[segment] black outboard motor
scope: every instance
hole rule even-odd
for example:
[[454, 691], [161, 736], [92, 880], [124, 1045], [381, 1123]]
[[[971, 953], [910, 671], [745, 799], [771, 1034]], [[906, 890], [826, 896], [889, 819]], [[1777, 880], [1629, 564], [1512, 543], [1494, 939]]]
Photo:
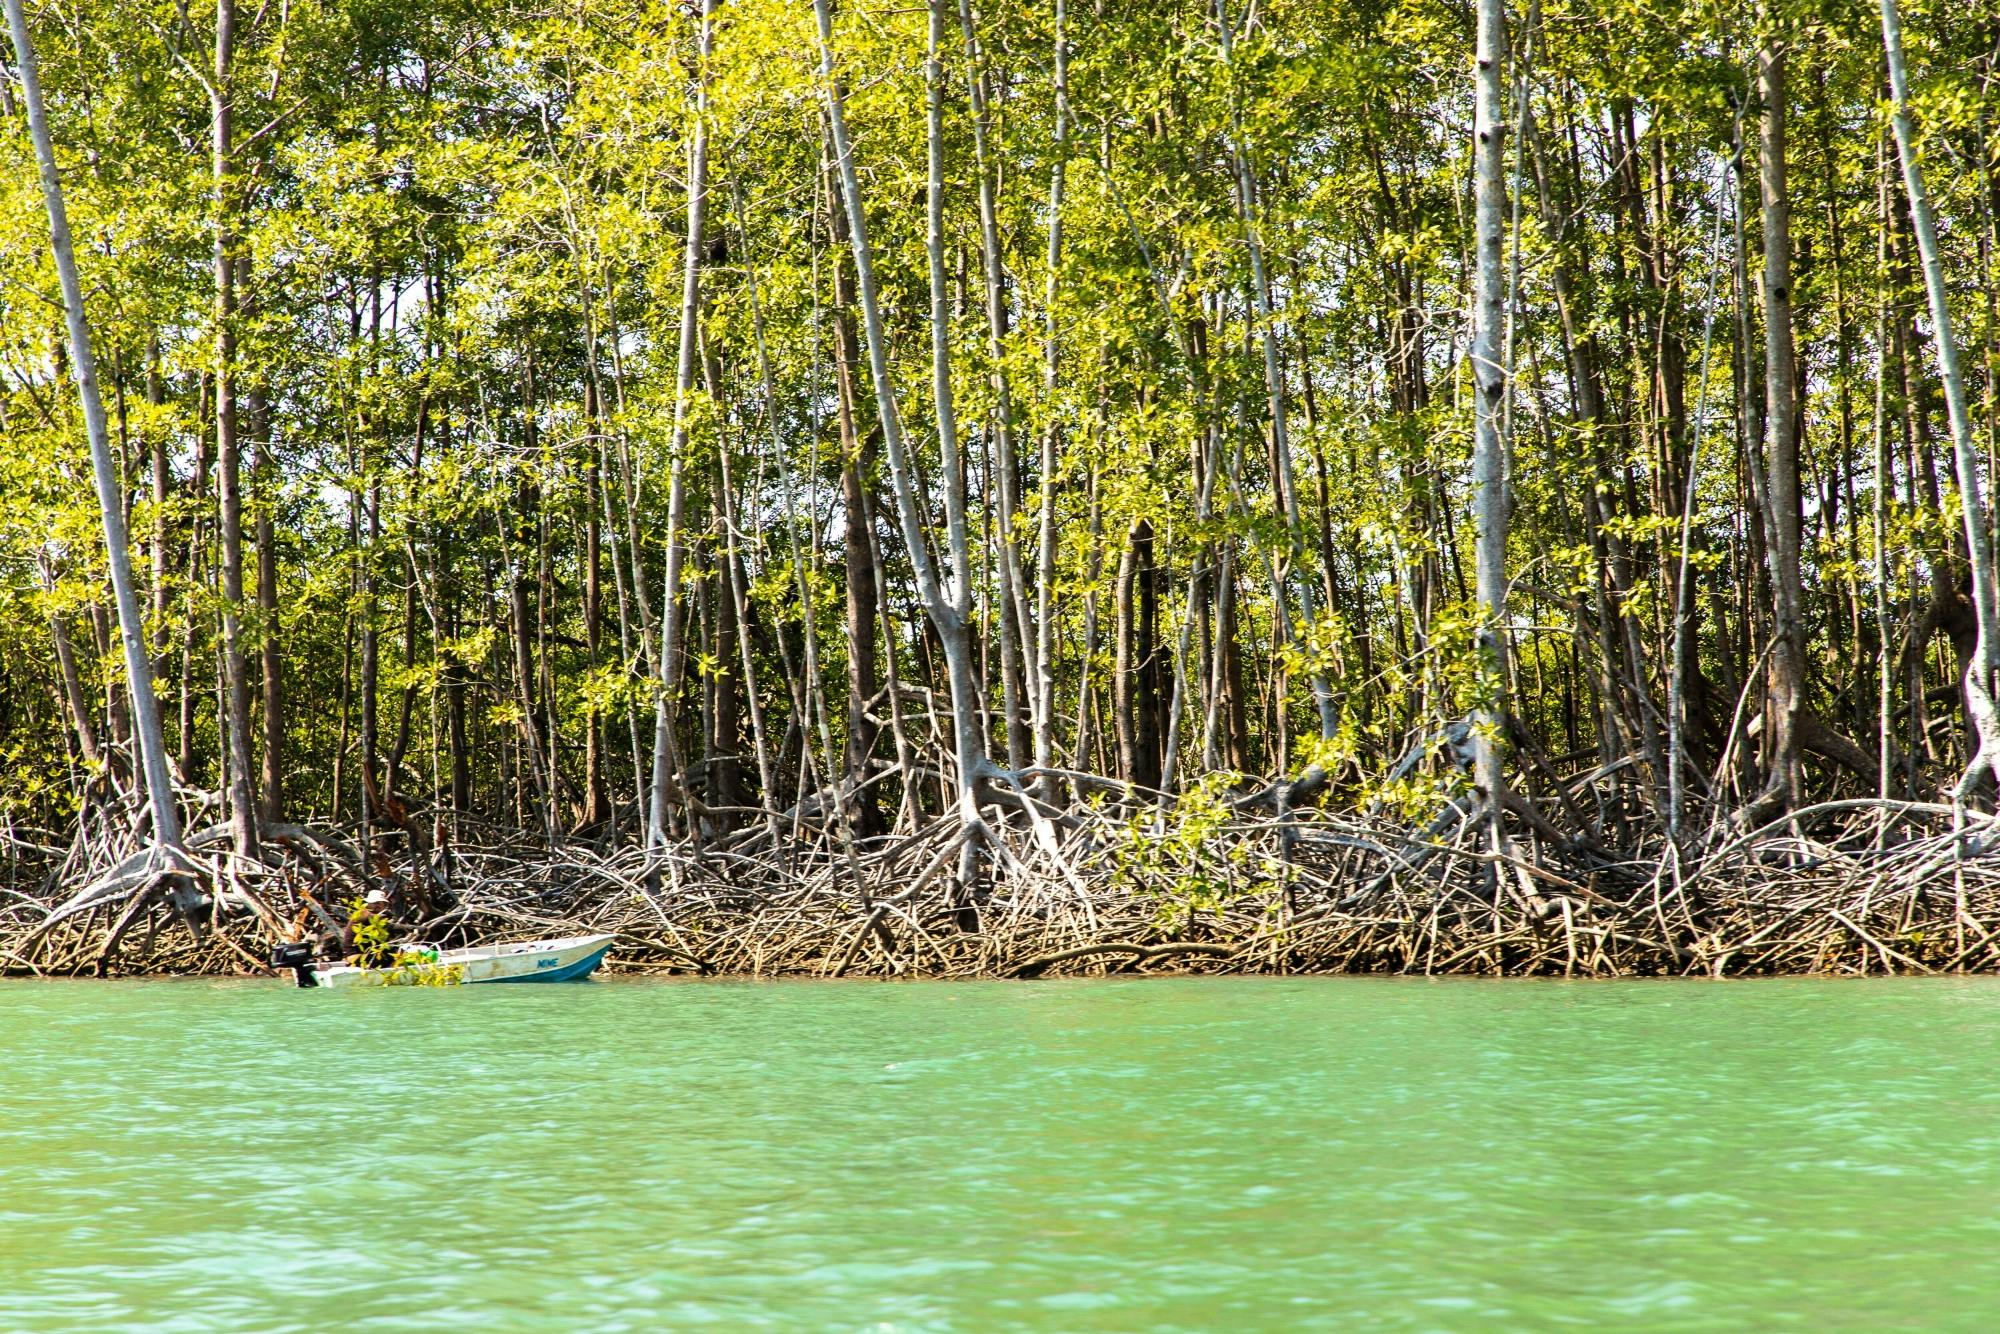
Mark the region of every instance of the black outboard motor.
[[296, 985], [302, 988], [310, 988], [318, 985], [313, 969], [314, 950], [309, 942], [279, 942], [272, 947], [270, 958], [273, 968], [291, 968], [294, 973]]

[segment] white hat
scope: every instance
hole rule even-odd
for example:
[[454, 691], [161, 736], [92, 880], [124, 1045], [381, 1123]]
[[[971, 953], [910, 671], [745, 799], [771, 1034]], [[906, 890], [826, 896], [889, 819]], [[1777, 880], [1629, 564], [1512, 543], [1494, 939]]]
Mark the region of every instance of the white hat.
[[364, 903], [369, 905], [380, 904], [387, 904], [390, 896], [384, 891], [378, 888], [369, 890], [364, 899]]

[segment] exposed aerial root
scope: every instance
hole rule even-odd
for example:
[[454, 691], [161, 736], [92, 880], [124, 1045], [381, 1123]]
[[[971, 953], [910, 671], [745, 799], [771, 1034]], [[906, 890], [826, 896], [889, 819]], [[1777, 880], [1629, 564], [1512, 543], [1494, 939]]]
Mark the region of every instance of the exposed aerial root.
[[1444, 973], [1577, 976], [1939, 972], [2000, 969], [2000, 826], [1944, 804], [1847, 800], [1811, 806], [1740, 835], [1719, 820], [1710, 846], [1667, 857], [1660, 846], [1614, 860], [1595, 836], [1567, 838], [1546, 819], [1518, 819], [1505, 857], [1489, 851], [1457, 806], [1413, 823], [1240, 801], [1189, 805], [1107, 802], [1108, 784], [1056, 808], [1005, 781], [978, 832], [983, 877], [968, 894], [955, 873], [969, 833], [954, 815], [847, 850], [830, 825], [795, 818], [796, 836], [774, 846], [765, 824], [660, 851], [606, 850], [441, 818], [427, 840], [378, 842], [367, 857], [344, 830], [273, 828], [262, 863], [233, 857], [207, 829], [189, 837], [191, 868], [204, 888], [205, 917], [190, 931], [138, 850], [120, 847], [112, 820], [89, 825], [70, 848], [17, 837], [0, 901], [0, 972], [54, 976], [94, 972], [239, 973], [256, 970], [275, 939], [320, 937], [338, 929], [347, 903], [373, 885], [390, 889], [409, 935], [450, 945], [588, 932], [615, 932], [614, 969], [687, 975], [1013, 977], [1168, 971]]

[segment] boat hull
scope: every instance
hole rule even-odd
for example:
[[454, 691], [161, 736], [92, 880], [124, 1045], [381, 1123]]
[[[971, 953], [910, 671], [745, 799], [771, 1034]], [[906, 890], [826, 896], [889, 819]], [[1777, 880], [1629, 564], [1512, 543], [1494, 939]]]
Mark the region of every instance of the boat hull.
[[[606, 934], [440, 951], [430, 967], [455, 973], [445, 984], [545, 983], [583, 981], [600, 966], [615, 937]], [[392, 984], [397, 980], [391, 972], [344, 965], [315, 968], [313, 985], [337, 988]]]
[[600, 964], [604, 956], [605, 950], [600, 951], [571, 963], [563, 964], [551, 970], [527, 974], [491, 977], [481, 980], [492, 983], [544, 983], [580, 981], [590, 976]]

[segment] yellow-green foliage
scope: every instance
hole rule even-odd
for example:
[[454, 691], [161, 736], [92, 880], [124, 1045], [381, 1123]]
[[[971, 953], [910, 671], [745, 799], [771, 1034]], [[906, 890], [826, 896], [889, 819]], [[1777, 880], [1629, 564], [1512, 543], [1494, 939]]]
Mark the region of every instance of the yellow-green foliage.
[[365, 984], [381, 986], [414, 986], [437, 987], [460, 985], [464, 982], [464, 968], [459, 964], [440, 964], [428, 954], [416, 951], [398, 951], [387, 968], [369, 969]]
[[[389, 921], [382, 914], [370, 913], [354, 927], [354, 941], [363, 964], [389, 955], [386, 966], [368, 966], [365, 984], [383, 986], [448, 986], [461, 984], [465, 979], [462, 965], [438, 963], [433, 952], [417, 950], [401, 950], [389, 954]], [[350, 913], [360, 914], [364, 903], [357, 899], [349, 902]]]
[[[990, 753], [1017, 740], [1002, 665], [1046, 648], [1056, 767], [1111, 768], [1121, 637], [1140, 717], [1181, 694], [1170, 746], [1187, 780], [1214, 763], [1284, 778], [1321, 763], [1328, 807], [1429, 821], [1464, 781], [1417, 742], [1489, 710], [1563, 775], [1678, 728], [1691, 771], [1734, 757], [1722, 790], [1762, 790], [1762, 746], [1727, 742], [1734, 699], [1760, 690], [1776, 606], [1753, 465], [1769, 451], [1737, 389], [1766, 356], [1760, 298], [1728, 275], [1764, 265], [1757, 217], [1735, 217], [1756, 171], [1729, 162], [1766, 119], [1751, 67], [1765, 42], [1792, 53], [1790, 202], [1804, 509], [1802, 706], [1873, 753], [1885, 729], [1913, 796], [1955, 777], [1966, 729], [1901, 725], [1960, 676], [1933, 602], [1966, 580], [1960, 499], [1942, 455], [1935, 331], [1912, 338], [1904, 316], [1923, 303], [1880, 96], [1881, 17], [1870, 4], [1516, 3], [1507, 67], [1508, 609], [1498, 625], [1474, 596], [1473, 363], [1464, 340], [1473, 227], [1473, 29], [1464, 6], [1414, 0], [1069, 4], [1060, 90], [1054, 5], [997, 0], [948, 12], [939, 65], [945, 325], [931, 328], [926, 9], [836, 3], [829, 57], [843, 84], [878, 292], [882, 353], [930, 547], [948, 548], [943, 487], [960, 478], [976, 559], [953, 587], [980, 663], [975, 708]], [[952, 735], [946, 676], [899, 514], [872, 373], [854, 374], [861, 317], [827, 179], [826, 94], [812, 5], [764, 0], [702, 6], [621, 0], [542, 6], [315, 0], [244, 8], [226, 83], [237, 132], [224, 189], [206, 140], [214, 78], [169, 55], [212, 37], [216, 6], [78, 0], [30, 7], [102, 390], [116, 427], [131, 540], [170, 743], [192, 789], [225, 787], [225, 728], [200, 700], [227, 604], [283, 677], [273, 768], [291, 819], [347, 821], [362, 802], [353, 742], [359, 700], [393, 701], [397, 787], [483, 819], [556, 827], [567, 793], [644, 794], [662, 678], [654, 653], [671, 550], [690, 627], [672, 669], [673, 752], [698, 757], [700, 720], [739, 722], [724, 749], [769, 757], [771, 796], [825, 786], [813, 699], [856, 736], [838, 681], [880, 693], [871, 775], [916, 720]], [[14, 103], [0, 164], [0, 854], [16, 887], [55, 872], [126, 744], [125, 666], [36, 167]], [[2000, 379], [2000, 268], [1992, 242], [1994, 4], [1904, 0], [1916, 115], [1980, 431]], [[244, 422], [243, 525], [271, 573], [273, 602], [225, 598], [217, 561], [217, 224], [238, 256], [231, 373]], [[709, 134], [698, 367], [679, 383], [689, 169], [697, 123]], [[878, 775], [864, 800], [929, 820], [950, 805], [927, 774]], [[942, 351], [965, 452], [945, 459], [933, 351]], [[1207, 814], [1177, 808], [1134, 840], [1192, 838]], [[1874, 790], [1812, 757], [1815, 789]], [[528, 644], [501, 590], [535, 590]], [[396, 639], [361, 682], [360, 634]], [[1154, 534], [1144, 567], [1123, 560], [1138, 522]]]
[[1113, 853], [1114, 861], [1136, 891], [1159, 899], [1158, 922], [1163, 927], [1186, 926], [1198, 911], [1217, 909], [1257, 888], [1245, 844], [1232, 843], [1223, 857], [1214, 857], [1211, 845], [1227, 838], [1230, 810], [1223, 797], [1236, 775], [1220, 773], [1209, 776], [1177, 799], [1167, 812], [1144, 807], [1122, 826]]

